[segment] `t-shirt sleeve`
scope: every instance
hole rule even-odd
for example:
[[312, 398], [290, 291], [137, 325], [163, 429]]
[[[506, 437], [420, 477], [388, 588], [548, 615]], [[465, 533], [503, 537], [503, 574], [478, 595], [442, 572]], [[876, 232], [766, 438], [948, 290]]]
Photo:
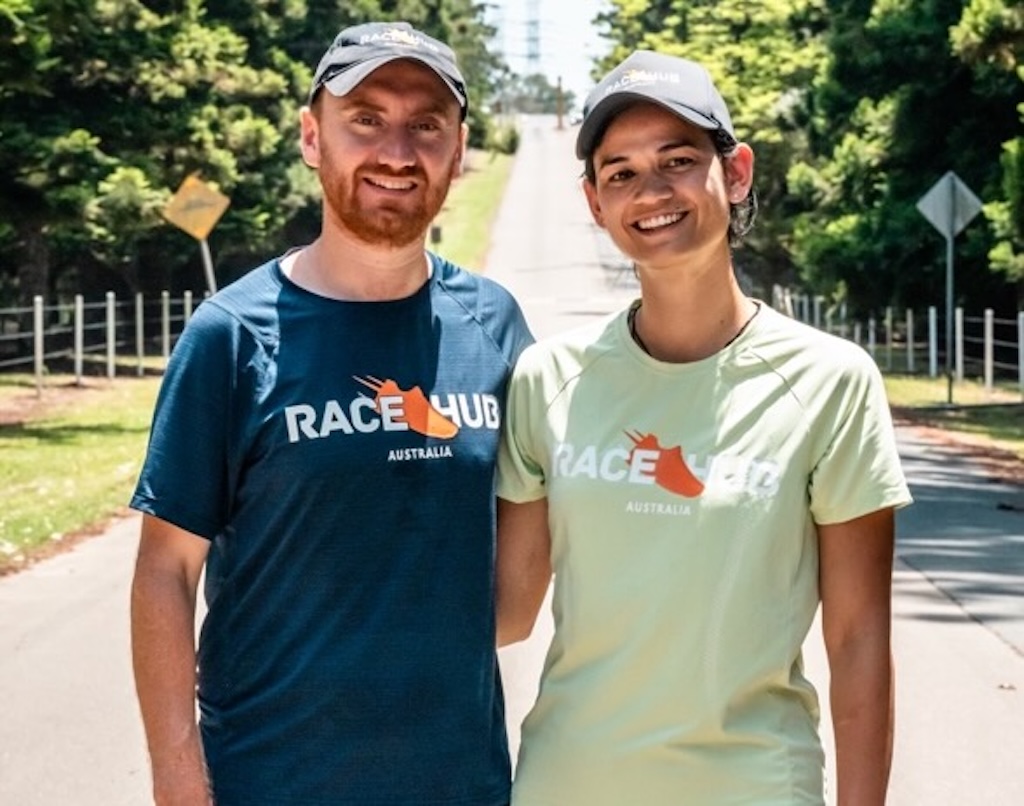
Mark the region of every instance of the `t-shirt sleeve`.
[[912, 501], [901, 466], [889, 407], [880, 373], [868, 355], [856, 348], [834, 388], [823, 393], [834, 397], [831, 416], [823, 418], [827, 430], [822, 432], [823, 449], [810, 475], [810, 508], [817, 524], [841, 523], [884, 508], [905, 506]]
[[130, 505], [134, 509], [161, 518], [197, 535], [211, 539], [223, 528], [229, 507], [230, 435], [233, 424], [231, 398], [237, 383], [235, 369], [239, 334], [236, 322], [214, 303], [206, 302], [198, 308], [176, 344], [168, 365], [156, 404], [145, 461]]
[[509, 501], [523, 503], [540, 499], [546, 495], [545, 474], [542, 456], [539, 452], [539, 438], [531, 431], [532, 426], [543, 421], [544, 398], [531, 365], [538, 348], [533, 346], [524, 351], [515, 367], [509, 384], [504, 421], [497, 462], [497, 495]]

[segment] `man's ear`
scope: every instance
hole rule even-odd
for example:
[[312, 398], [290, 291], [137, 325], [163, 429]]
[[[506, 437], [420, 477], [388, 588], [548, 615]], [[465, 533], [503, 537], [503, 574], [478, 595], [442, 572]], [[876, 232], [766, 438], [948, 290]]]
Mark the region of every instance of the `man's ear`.
[[300, 111], [300, 148], [303, 160], [310, 168], [320, 168], [319, 132], [319, 122], [316, 115], [309, 106], [303, 106]]
[[465, 164], [465, 159], [469, 130], [467, 123], [462, 123], [460, 127], [459, 142], [454, 159], [455, 163], [452, 175], [453, 179], [461, 176], [464, 170]]
[[598, 226], [605, 228], [603, 217], [595, 185], [585, 176], [581, 181], [584, 193], [593, 219]]

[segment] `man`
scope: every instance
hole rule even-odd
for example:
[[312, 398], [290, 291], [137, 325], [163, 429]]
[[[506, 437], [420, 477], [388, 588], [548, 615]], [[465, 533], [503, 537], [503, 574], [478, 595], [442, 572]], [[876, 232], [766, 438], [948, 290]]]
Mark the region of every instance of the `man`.
[[[201, 305], [177, 344], [158, 401], [148, 454], [131, 506], [145, 513], [131, 602], [134, 666], [158, 804], [470, 804], [488, 806], [508, 803], [509, 767], [493, 619], [493, 474], [507, 376], [519, 352], [531, 339], [520, 310], [506, 291], [425, 251], [425, 235], [463, 161], [467, 93], [451, 49], [403, 23], [372, 23], [343, 30], [321, 60], [301, 119], [301, 155], [320, 174], [324, 222], [318, 240], [252, 271]], [[196, 653], [193, 627], [198, 579], [205, 568], [207, 613]]]

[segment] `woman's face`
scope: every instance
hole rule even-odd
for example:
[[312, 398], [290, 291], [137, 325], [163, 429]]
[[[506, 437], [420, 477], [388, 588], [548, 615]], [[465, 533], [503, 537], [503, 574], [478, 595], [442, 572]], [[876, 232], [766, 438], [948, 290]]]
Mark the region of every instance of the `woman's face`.
[[640, 102], [624, 110], [613, 120], [593, 154], [595, 181], [584, 181], [584, 189], [595, 221], [606, 229], [620, 250], [641, 266], [677, 265], [681, 259], [696, 267], [715, 261], [729, 260], [728, 232], [731, 202], [745, 199], [752, 180], [753, 153], [742, 143], [729, 158], [720, 158], [709, 133], [653, 103]]

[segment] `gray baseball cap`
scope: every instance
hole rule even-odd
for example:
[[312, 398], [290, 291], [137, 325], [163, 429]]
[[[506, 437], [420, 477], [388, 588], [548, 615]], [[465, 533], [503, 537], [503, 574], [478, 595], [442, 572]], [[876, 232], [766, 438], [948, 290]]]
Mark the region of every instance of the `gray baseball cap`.
[[376, 69], [395, 59], [412, 59], [420, 62], [433, 70], [451, 90], [459, 104], [462, 118], [466, 116], [468, 104], [465, 82], [457, 65], [455, 53], [445, 44], [415, 29], [408, 22], [376, 22], [349, 27], [340, 32], [321, 59], [315, 72], [309, 96], [310, 103], [322, 88], [339, 97], [347, 94]]
[[706, 69], [700, 64], [683, 58], [645, 50], [637, 50], [604, 77], [589, 94], [584, 105], [583, 120], [576, 140], [576, 154], [579, 159], [588, 159], [599, 143], [607, 127], [618, 113], [637, 101], [653, 102], [693, 124], [710, 131], [724, 132], [733, 142], [737, 141], [727, 107]]

